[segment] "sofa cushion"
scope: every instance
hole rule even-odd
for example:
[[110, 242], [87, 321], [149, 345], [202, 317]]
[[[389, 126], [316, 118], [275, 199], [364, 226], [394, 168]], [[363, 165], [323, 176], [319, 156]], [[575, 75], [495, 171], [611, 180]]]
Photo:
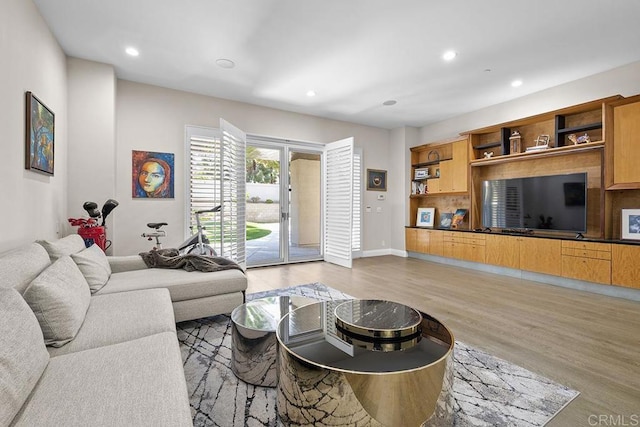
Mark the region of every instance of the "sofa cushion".
[[69, 255], [80, 252], [86, 247], [83, 238], [77, 234], [73, 234], [63, 238], [54, 240], [38, 240], [37, 243], [43, 246], [48, 253], [52, 261], [54, 261], [63, 256]]
[[176, 332], [175, 320], [169, 293], [166, 289], [152, 289], [140, 291], [93, 296], [83, 324], [73, 340], [61, 347], [48, 347], [50, 356], [55, 356], [123, 342], [163, 332]]
[[170, 291], [172, 301], [179, 301], [244, 291], [247, 287], [247, 278], [241, 270], [227, 270], [215, 272], [187, 272], [183, 270], [151, 268], [150, 269], [113, 273], [108, 283], [94, 295], [143, 289], [158, 288], [166, 288]]
[[33, 394], [16, 417], [14, 426], [191, 426], [192, 422], [181, 356], [175, 332], [167, 332], [131, 341], [50, 358], [50, 362]]
[[49, 256], [45, 249], [37, 243], [33, 243], [28, 246], [11, 251], [0, 256], [0, 287], [5, 288], [14, 288], [22, 294], [28, 285], [46, 268], [51, 264]]
[[33, 280], [24, 293], [24, 298], [35, 314], [39, 322], [47, 345], [60, 346], [73, 339], [83, 322], [90, 302], [91, 294], [87, 283], [79, 269], [69, 256], [62, 256]]
[[107, 282], [111, 274], [111, 268], [106, 255], [97, 245], [94, 244], [89, 247], [84, 249], [77, 253], [71, 255], [71, 257], [79, 268], [89, 285], [91, 292], [94, 293], [103, 287]]
[[2, 342], [0, 349], [0, 426], [7, 426], [18, 412], [32, 391], [46, 367], [49, 360], [49, 356], [45, 347], [42, 333], [35, 316], [20, 294], [14, 289], [0, 288], [0, 335]]

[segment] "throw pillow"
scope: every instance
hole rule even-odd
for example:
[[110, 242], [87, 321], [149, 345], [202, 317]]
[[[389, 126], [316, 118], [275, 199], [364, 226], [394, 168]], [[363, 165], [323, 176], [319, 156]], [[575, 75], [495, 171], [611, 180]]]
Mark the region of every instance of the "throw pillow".
[[107, 258], [105, 254], [97, 245], [94, 244], [89, 247], [75, 254], [72, 254], [71, 257], [82, 273], [90, 287], [91, 293], [94, 293], [100, 290], [107, 282], [112, 272]]
[[47, 240], [38, 240], [37, 243], [43, 246], [48, 253], [52, 261], [54, 261], [63, 256], [70, 255], [82, 251], [85, 247], [84, 239], [77, 234], [73, 234], [63, 238], [51, 241]]
[[0, 335], [2, 342], [0, 346], [0, 403], [0, 425], [5, 426], [9, 425], [29, 396], [47, 366], [49, 359], [49, 355], [44, 344], [43, 336], [37, 320], [34, 314], [22, 297], [15, 289], [0, 287]]
[[35, 314], [40, 324], [46, 344], [56, 347], [60, 347], [73, 339], [83, 322], [90, 302], [91, 294], [87, 282], [78, 267], [68, 255], [60, 258], [33, 280], [25, 292], [23, 296]]

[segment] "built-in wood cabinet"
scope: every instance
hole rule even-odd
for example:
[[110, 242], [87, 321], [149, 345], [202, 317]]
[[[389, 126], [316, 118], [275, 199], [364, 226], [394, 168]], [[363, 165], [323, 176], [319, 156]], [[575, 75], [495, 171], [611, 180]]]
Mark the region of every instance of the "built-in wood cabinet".
[[601, 284], [640, 288], [640, 244], [609, 243], [501, 234], [463, 232], [406, 227], [407, 251], [444, 257], [557, 276]]
[[636, 288], [640, 288], [640, 245], [628, 245], [612, 244], [611, 259], [612, 271], [611, 282], [613, 285]]
[[611, 284], [611, 244], [577, 241], [562, 241], [562, 276], [564, 277], [604, 284]]
[[441, 212], [453, 212], [460, 208], [469, 209], [469, 197], [468, 193], [469, 187], [469, 144], [467, 136], [463, 136], [455, 139], [427, 144], [411, 148], [411, 170], [410, 225], [416, 225], [417, 208], [422, 207], [436, 207], [436, 226]]
[[[411, 148], [411, 167], [412, 193], [410, 197], [410, 227], [415, 226], [418, 207], [436, 207], [436, 228], [441, 214], [465, 207], [470, 211], [462, 231], [423, 229], [407, 232], [407, 251], [434, 255], [602, 284], [640, 288], [640, 245], [621, 242], [621, 213], [623, 209], [640, 209], [640, 95], [626, 98], [618, 95], [496, 125], [461, 133], [461, 137]], [[482, 215], [482, 186], [485, 181], [500, 179], [569, 174], [586, 172], [586, 230], [582, 236], [559, 231], [548, 237], [494, 233], [472, 233], [465, 230], [483, 230]], [[520, 137], [519, 144], [510, 139], [515, 130]], [[419, 169], [428, 169], [428, 174], [415, 174]], [[540, 148], [541, 140], [547, 140], [546, 146]], [[416, 194], [415, 187], [424, 189]], [[574, 240], [583, 236], [587, 240]]]

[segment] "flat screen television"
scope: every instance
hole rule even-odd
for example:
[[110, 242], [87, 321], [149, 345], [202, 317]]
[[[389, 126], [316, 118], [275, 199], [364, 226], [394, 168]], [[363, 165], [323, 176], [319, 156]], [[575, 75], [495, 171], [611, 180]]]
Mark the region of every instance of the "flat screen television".
[[586, 232], [587, 224], [587, 173], [575, 173], [570, 174], [491, 180], [482, 181], [482, 227], [510, 229], [547, 230], [582, 233]]

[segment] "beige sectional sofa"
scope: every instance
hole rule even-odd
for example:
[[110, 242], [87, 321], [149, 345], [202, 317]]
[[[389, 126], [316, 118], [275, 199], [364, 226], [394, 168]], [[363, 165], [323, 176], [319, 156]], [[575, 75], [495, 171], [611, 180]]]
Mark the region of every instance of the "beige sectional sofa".
[[182, 320], [229, 312], [243, 301], [246, 279], [242, 271], [236, 270], [206, 273], [147, 268], [139, 257], [106, 257], [94, 247], [86, 249], [79, 236], [69, 236], [56, 241], [35, 243], [0, 256], [0, 413], [0, 426], [157, 426], [161, 425], [188, 426], [192, 423], [181, 356], [176, 334], [175, 318]]

